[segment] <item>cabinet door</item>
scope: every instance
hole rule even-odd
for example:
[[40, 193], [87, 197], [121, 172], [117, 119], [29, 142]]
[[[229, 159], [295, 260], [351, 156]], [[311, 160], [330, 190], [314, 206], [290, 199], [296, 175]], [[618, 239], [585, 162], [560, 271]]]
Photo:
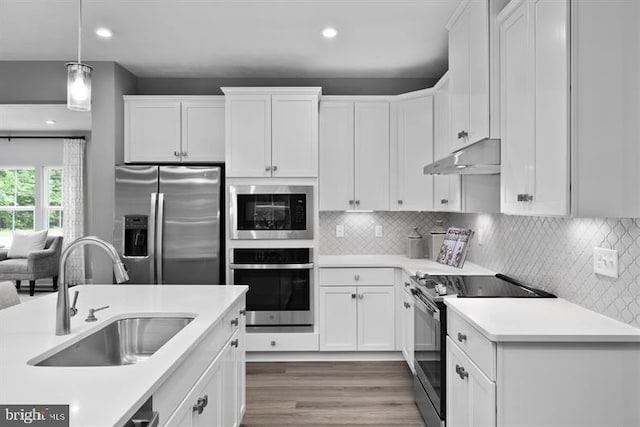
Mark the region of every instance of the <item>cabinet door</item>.
[[496, 425], [496, 384], [487, 377], [457, 346], [454, 341], [447, 337], [446, 383], [447, 423], [447, 427], [490, 427]]
[[318, 172], [318, 97], [314, 95], [273, 95], [271, 107], [272, 111], [272, 166], [273, 176], [282, 177], [316, 177]]
[[225, 162], [225, 132], [224, 128], [225, 122], [225, 110], [224, 99], [219, 100], [195, 101], [182, 101], [182, 162]]
[[246, 351], [247, 347], [246, 340], [246, 307], [242, 306], [238, 313], [240, 321], [237, 336], [238, 340], [237, 359], [238, 366], [237, 367], [238, 401], [238, 413], [241, 420], [246, 411]]
[[226, 147], [227, 175], [233, 177], [271, 177], [271, 95], [229, 95], [225, 98], [226, 134]]
[[530, 18], [535, 24], [533, 48], [535, 52], [534, 84], [535, 90], [535, 130], [534, 173], [531, 191], [533, 197], [531, 213], [542, 215], [569, 215], [569, 110], [568, 99], [569, 95], [568, 46], [568, 26], [569, 18], [567, 1], [544, 1], [536, 0], [531, 2]]
[[180, 160], [181, 118], [181, 103], [177, 100], [139, 100], [139, 101], [125, 101], [125, 162], [175, 162]]
[[[222, 370], [222, 387], [223, 392], [221, 397], [222, 407], [222, 426], [227, 427], [235, 427], [239, 426], [239, 403], [238, 399], [239, 395], [238, 390], [239, 385], [238, 381], [239, 347], [239, 340], [238, 335], [237, 331], [226, 345], [221, 354]], [[216, 425], [214, 424], [202, 424], [202, 426], [207, 425]]]
[[433, 176], [423, 174], [422, 170], [425, 165], [433, 162], [433, 96], [426, 96], [419, 98], [400, 101], [398, 105], [398, 129], [397, 200], [393, 201], [392, 205], [395, 209], [405, 211], [420, 211], [433, 210]]
[[534, 166], [534, 107], [530, 73], [532, 69], [532, 52], [529, 41], [530, 37], [529, 14], [528, 4], [524, 1], [511, 16], [500, 24], [501, 103], [501, 212], [506, 213], [526, 213], [531, 205], [523, 199], [523, 195], [533, 194], [530, 184]]
[[470, 78], [469, 37], [469, 10], [464, 10], [449, 31], [449, 58], [451, 117], [451, 128], [450, 138], [456, 150], [464, 146], [469, 143], [469, 138], [461, 136], [463, 132], [469, 133], [469, 103], [470, 93], [469, 82]]
[[490, 136], [490, 121], [489, 63], [490, 59], [489, 42], [489, 0], [475, 0], [468, 3], [469, 14], [469, 40], [468, 44], [469, 60], [469, 104], [468, 143], [473, 143]]
[[458, 175], [436, 175], [434, 178], [434, 210], [439, 211], [451, 211], [456, 212], [461, 210], [461, 177]]
[[355, 197], [356, 209], [375, 210], [389, 210], [389, 184], [390, 173], [389, 156], [390, 152], [389, 131], [389, 102], [356, 102], [355, 107], [355, 130], [354, 134], [355, 146]]
[[402, 353], [412, 372], [414, 372], [414, 315], [413, 298], [407, 291], [402, 290], [401, 304], [398, 309], [401, 310], [401, 327]]
[[347, 287], [338, 286], [324, 287], [320, 286], [320, 350], [327, 351], [355, 351], [357, 348], [357, 319], [356, 315], [357, 297], [357, 291], [356, 287], [346, 286]]
[[359, 286], [357, 289], [358, 297], [357, 320], [358, 351], [390, 351], [394, 350], [395, 338], [395, 309], [394, 290], [393, 286]]
[[451, 113], [450, 109], [451, 107], [449, 85], [449, 74], [447, 73], [439, 82], [434, 97], [434, 160], [438, 160], [447, 156], [457, 149], [451, 137]]
[[354, 190], [354, 106], [353, 102], [332, 102], [320, 102], [320, 148], [319, 200], [320, 210], [327, 211], [353, 209]]

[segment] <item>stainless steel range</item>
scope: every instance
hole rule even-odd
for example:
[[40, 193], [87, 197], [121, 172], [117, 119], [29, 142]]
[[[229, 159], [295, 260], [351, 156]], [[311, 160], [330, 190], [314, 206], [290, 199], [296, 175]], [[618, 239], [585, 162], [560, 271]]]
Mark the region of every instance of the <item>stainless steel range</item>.
[[451, 295], [460, 298], [494, 298], [498, 297], [517, 298], [554, 298], [555, 296], [544, 291], [526, 286], [509, 277], [499, 274], [492, 276], [432, 276], [418, 273], [411, 277], [415, 311], [414, 324], [414, 365], [416, 373], [414, 378], [415, 400], [427, 427], [445, 426], [446, 420], [446, 351], [447, 317], [446, 306], [443, 301], [444, 296]]

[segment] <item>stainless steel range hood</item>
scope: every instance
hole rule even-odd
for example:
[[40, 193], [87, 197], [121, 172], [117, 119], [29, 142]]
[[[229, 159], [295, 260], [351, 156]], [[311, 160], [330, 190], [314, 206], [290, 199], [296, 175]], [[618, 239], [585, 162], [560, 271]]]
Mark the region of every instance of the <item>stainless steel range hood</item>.
[[484, 139], [455, 152], [446, 157], [423, 167], [423, 174], [475, 175], [484, 174], [500, 174], [500, 139]]

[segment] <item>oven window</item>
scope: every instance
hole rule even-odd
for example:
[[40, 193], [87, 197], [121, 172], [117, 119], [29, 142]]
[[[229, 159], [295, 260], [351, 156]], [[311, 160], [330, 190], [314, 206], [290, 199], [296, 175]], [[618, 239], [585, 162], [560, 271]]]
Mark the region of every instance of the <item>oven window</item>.
[[239, 285], [246, 284], [249, 288], [246, 298], [246, 310], [251, 311], [308, 311], [310, 307], [310, 270], [249, 270], [235, 269], [234, 283]]
[[427, 382], [424, 386], [436, 406], [437, 411], [442, 397], [442, 389], [441, 387], [443, 379], [443, 363], [441, 351], [440, 334], [440, 322], [433, 317], [432, 313], [423, 307], [420, 303], [415, 303], [414, 338], [414, 355], [416, 366], [423, 373], [426, 378]]
[[238, 219], [237, 230], [306, 230], [306, 194], [237, 194], [237, 215]]

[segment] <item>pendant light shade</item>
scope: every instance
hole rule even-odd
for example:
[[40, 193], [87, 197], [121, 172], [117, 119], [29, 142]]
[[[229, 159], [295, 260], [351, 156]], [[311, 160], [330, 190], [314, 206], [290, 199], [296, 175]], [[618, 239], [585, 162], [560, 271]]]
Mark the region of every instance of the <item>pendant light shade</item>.
[[67, 70], [67, 108], [71, 110], [80, 111], [91, 111], [91, 79], [92, 67], [81, 63], [72, 62], [66, 64]]
[[82, 0], [78, 0], [78, 62], [71, 62], [66, 64], [67, 70], [67, 108], [71, 110], [80, 111], [91, 111], [91, 79], [92, 67], [81, 62], [81, 45], [82, 23]]

